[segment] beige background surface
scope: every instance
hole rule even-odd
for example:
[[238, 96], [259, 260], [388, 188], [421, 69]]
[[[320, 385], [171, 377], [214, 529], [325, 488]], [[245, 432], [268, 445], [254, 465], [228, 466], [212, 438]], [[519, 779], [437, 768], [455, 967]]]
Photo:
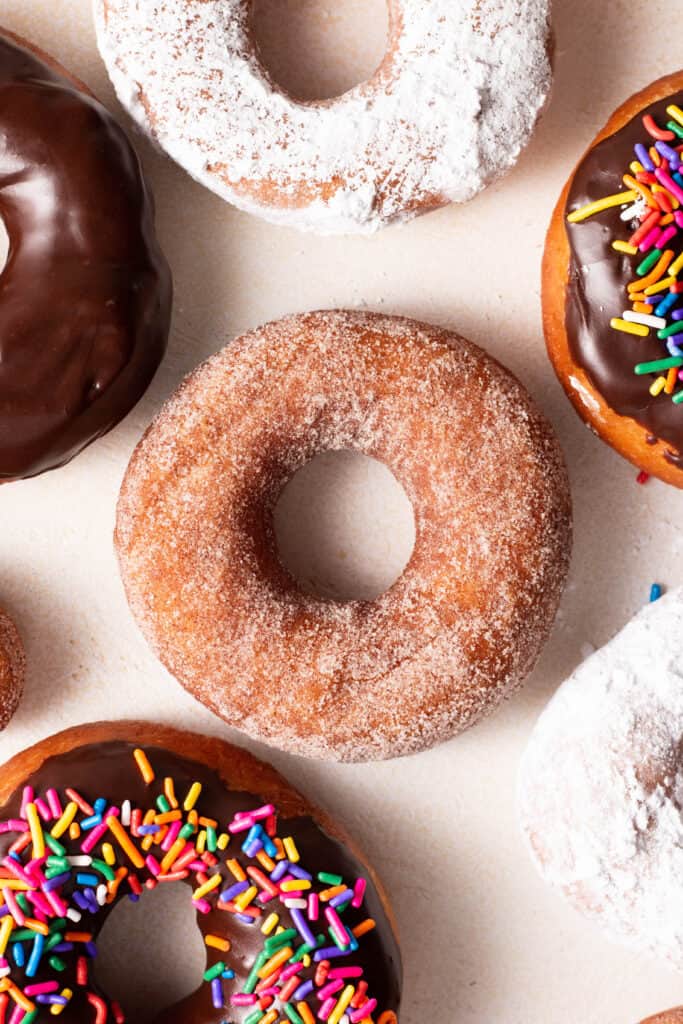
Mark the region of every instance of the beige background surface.
[[[576, 507], [576, 546], [571, 582], [553, 638], [526, 689], [494, 718], [440, 749], [399, 763], [349, 767], [313, 764], [276, 754], [273, 761], [355, 830], [389, 885], [403, 932], [406, 976], [403, 1024], [442, 1020], [455, 1024], [628, 1024], [683, 999], [683, 977], [610, 945], [538, 881], [518, 835], [513, 808], [517, 760], [537, 714], [555, 688], [591, 646], [605, 641], [647, 598], [650, 581], [681, 584], [683, 496], [656, 483], [638, 488], [633, 471], [584, 430], [559, 390], [544, 354], [540, 325], [539, 268], [545, 227], [563, 180], [592, 134], [625, 96], [681, 62], [683, 24], [675, 3], [652, 0], [556, 0], [557, 76], [553, 101], [529, 150], [510, 177], [466, 207], [450, 208], [369, 240], [317, 239], [269, 226], [225, 206], [141, 140], [139, 146], [156, 192], [160, 233], [175, 272], [177, 299], [170, 353], [146, 398], [122, 426], [63, 471], [1, 489], [0, 600], [13, 611], [27, 638], [30, 667], [28, 693], [13, 723], [0, 740], [0, 759], [62, 726], [102, 716], [144, 715], [223, 735], [228, 731], [169, 679], [151, 656], [129, 617], [114, 564], [111, 541], [114, 502], [126, 461], [141, 431], [184, 373], [243, 329], [291, 311], [338, 305], [398, 312], [452, 326], [488, 348], [519, 374], [555, 423], [568, 455]], [[307, 0], [306, 4], [270, 0], [297, 75], [348, 85], [378, 54], [385, 17], [381, 0]], [[51, 51], [116, 109], [106, 74], [97, 54], [87, 0], [1, 0], [1, 22]], [[310, 18], [311, 9], [348, 16]]]

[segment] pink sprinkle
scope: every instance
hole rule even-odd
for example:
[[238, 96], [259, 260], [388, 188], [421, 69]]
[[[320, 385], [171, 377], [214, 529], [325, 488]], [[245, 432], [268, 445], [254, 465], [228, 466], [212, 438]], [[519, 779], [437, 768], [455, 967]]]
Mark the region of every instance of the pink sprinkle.
[[333, 998], [329, 998], [322, 1005], [318, 1013], [318, 1019], [322, 1021], [327, 1021], [332, 1012], [333, 1009], [336, 1004], [336, 1000]]
[[364, 897], [367, 885], [365, 878], [358, 878], [354, 886], [354, 896], [352, 900], [352, 906], [357, 909], [361, 907]]
[[329, 923], [331, 928], [341, 945], [346, 948], [349, 944], [349, 937], [335, 909], [329, 906], [325, 908], [325, 915]]
[[5, 902], [12, 916], [19, 927], [23, 927], [25, 923], [25, 916], [20, 907], [12, 890], [7, 887], [4, 891], [4, 896]]
[[662, 167], [658, 167], [655, 171], [655, 175], [660, 182], [679, 202], [683, 202], [683, 191]]
[[349, 1018], [352, 1024], [356, 1024], [366, 1018], [374, 1011], [377, 1006], [377, 999], [369, 999], [362, 1006], [349, 1014]]
[[146, 865], [152, 874], [156, 877], [161, 873], [161, 867], [159, 863], [155, 857], [151, 854], [146, 857], [145, 862]]
[[660, 228], [657, 225], [648, 232], [639, 245], [639, 249], [642, 254], [653, 248], [660, 234]]
[[258, 1001], [258, 997], [254, 994], [240, 993], [235, 993], [230, 998], [231, 1004], [237, 1006], [248, 1006], [253, 1005]]
[[178, 837], [178, 835], [182, 827], [182, 823], [179, 821], [173, 821], [170, 826], [167, 834], [161, 844], [161, 847], [164, 852], [168, 852]]
[[308, 898], [307, 913], [309, 921], [313, 922], [318, 920], [319, 914], [319, 898], [317, 893], [311, 893]]
[[58, 991], [59, 987], [58, 983], [55, 981], [46, 981], [44, 982], [27, 985], [24, 990], [25, 994], [30, 997], [41, 994], [45, 994]]
[[88, 832], [86, 839], [81, 844], [80, 848], [86, 854], [93, 850], [102, 837], [107, 833], [109, 827], [105, 821]]
[[52, 814], [48, 806], [41, 797], [35, 799], [34, 803], [40, 816], [45, 823], [52, 821]]
[[228, 827], [228, 831], [232, 834], [248, 831], [255, 823], [255, 819], [249, 814], [234, 820]]
[[363, 973], [363, 968], [359, 967], [342, 967], [340, 968], [331, 968], [328, 974], [328, 978], [344, 978], [361, 977]]
[[33, 882], [25, 869], [12, 857], [5, 857], [2, 862], [3, 866], [9, 870], [14, 876], [31, 887], [33, 887]]
[[318, 996], [322, 1001], [326, 1000], [343, 987], [343, 980], [333, 980], [321, 988], [317, 993]]
[[657, 240], [656, 245], [657, 248], [664, 248], [668, 242], [676, 236], [679, 230], [671, 224], [670, 226], [662, 231]]
[[0, 823], [0, 834], [10, 832], [20, 832], [24, 833], [29, 831], [29, 827], [27, 823], [18, 819], [10, 819], [10, 820]]
[[52, 787], [47, 790], [46, 795], [49, 806], [53, 816], [56, 819], [61, 817], [63, 813], [63, 809], [56, 790]]
[[46, 898], [58, 917], [66, 917], [68, 908], [67, 904], [58, 896], [55, 890], [52, 890], [44, 894]]
[[679, 227], [683, 227], [683, 211], [678, 210], [673, 213], [675, 221]]
[[298, 973], [303, 969], [303, 963], [297, 963], [287, 967], [283, 969], [280, 977], [282, 982], [285, 982]]
[[17, 1003], [14, 1008], [14, 1010], [9, 1020], [9, 1024], [20, 1024], [20, 1023], [26, 1015], [26, 1011]]
[[203, 898], [195, 900], [193, 898], [192, 902], [193, 906], [197, 909], [197, 911], [203, 914], [209, 914], [211, 911], [211, 906], [209, 902]]
[[34, 791], [33, 787], [29, 786], [25, 786], [23, 790], [21, 807], [20, 812], [22, 817], [25, 817], [25, 813], [26, 805], [34, 801]]

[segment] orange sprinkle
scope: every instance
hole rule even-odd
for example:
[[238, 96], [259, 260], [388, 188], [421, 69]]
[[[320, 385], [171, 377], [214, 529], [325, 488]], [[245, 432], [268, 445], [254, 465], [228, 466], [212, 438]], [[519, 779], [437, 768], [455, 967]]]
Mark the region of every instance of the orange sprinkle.
[[677, 381], [678, 371], [676, 367], [671, 367], [668, 372], [664, 390], [667, 395], [673, 394]]
[[359, 923], [356, 927], [352, 929], [354, 936], [358, 938], [374, 929], [376, 926], [376, 921], [368, 917], [367, 919]]
[[155, 778], [155, 774], [147, 756], [143, 750], [139, 748], [136, 748], [133, 753], [134, 758], [145, 783], [149, 785]]

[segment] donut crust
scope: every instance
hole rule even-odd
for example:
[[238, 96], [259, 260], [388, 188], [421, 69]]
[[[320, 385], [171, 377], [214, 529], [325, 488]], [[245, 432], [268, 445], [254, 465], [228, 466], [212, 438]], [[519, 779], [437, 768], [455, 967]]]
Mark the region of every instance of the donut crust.
[[547, 350], [561, 384], [580, 417], [603, 440], [642, 471], [676, 487], [683, 488], [683, 470], [668, 462], [663, 455], [664, 446], [647, 444], [647, 430], [630, 417], [620, 415], [610, 408], [594, 386], [585, 370], [574, 361], [566, 326], [566, 299], [571, 257], [565, 222], [566, 205], [576, 171], [587, 155], [596, 145], [619, 131], [643, 110], [683, 88], [683, 71], [660, 79], [634, 95], [618, 108], [582, 156], [564, 188], [554, 211], [547, 235], [542, 267], [542, 289], [543, 321]]
[[5, 729], [16, 710], [23, 694], [25, 681], [26, 661], [23, 643], [12, 619], [0, 607], [0, 730]]
[[653, 1016], [641, 1022], [641, 1024], [683, 1024], [683, 1007], [678, 1007]]

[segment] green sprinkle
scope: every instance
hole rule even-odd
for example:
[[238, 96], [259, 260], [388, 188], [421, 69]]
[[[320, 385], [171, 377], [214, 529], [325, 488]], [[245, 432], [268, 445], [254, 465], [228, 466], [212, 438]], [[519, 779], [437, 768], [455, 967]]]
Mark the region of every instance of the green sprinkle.
[[657, 335], [659, 339], [663, 340], [678, 333], [683, 333], [681, 322], [676, 322], [658, 331]]
[[63, 931], [57, 931], [49, 936], [46, 940], [45, 945], [45, 951], [47, 952], [55, 946], [59, 944], [63, 941]]
[[270, 956], [280, 949], [289, 944], [290, 940], [297, 937], [297, 930], [292, 928], [270, 937], [264, 943], [264, 948]]
[[318, 880], [323, 883], [330, 886], [335, 887], [342, 884], [343, 880], [342, 876], [326, 872], [319, 872], [317, 875]]
[[258, 956], [250, 973], [242, 989], [243, 992], [250, 994], [253, 992], [259, 980], [258, 973], [262, 966], [266, 963], [269, 958], [266, 952], [262, 951]]
[[219, 961], [210, 968], [206, 970], [203, 976], [205, 982], [210, 982], [221, 975], [227, 967], [223, 961]]
[[194, 834], [197, 827], [188, 822], [181, 829], [179, 833], [179, 838], [186, 839], [191, 838]]
[[282, 1005], [286, 1014], [293, 1023], [294, 1024], [304, 1024], [303, 1018], [299, 1014], [290, 1004], [286, 1003]]
[[36, 1021], [40, 1009], [41, 1008], [37, 1007], [25, 1015], [22, 1019], [23, 1024], [32, 1024], [32, 1022]]
[[259, 1008], [248, 1015], [245, 1019], [244, 1024], [258, 1024], [262, 1017], [265, 1016], [265, 1012]]
[[93, 858], [90, 866], [101, 874], [109, 881], [114, 881], [116, 877], [115, 871], [105, 862], [99, 859]]
[[159, 795], [157, 798], [156, 803], [159, 810], [163, 813], [168, 813], [171, 809], [170, 804], [167, 799], [164, 795]]
[[17, 894], [17, 902], [23, 911], [30, 917], [31, 911], [31, 907], [26, 897], [23, 893]]
[[656, 264], [662, 256], [662, 250], [655, 248], [640, 264], [636, 269], [636, 273], [641, 277], [646, 275]]
[[70, 870], [70, 863], [66, 857], [58, 856], [52, 856], [48, 858], [46, 863], [49, 868], [58, 867], [61, 871]]
[[215, 828], [211, 826], [207, 826], [206, 833], [207, 831], [207, 846], [208, 850], [212, 853], [216, 851], [217, 845], [217, 834]]
[[672, 120], [667, 123], [666, 127], [671, 131], [675, 133], [678, 137], [683, 139], [683, 126]]
[[673, 396], [672, 400], [676, 405], [683, 403], [683, 389]]
[[51, 967], [56, 971], [61, 973], [65, 970], [67, 965], [61, 958], [54, 954], [48, 961]]
[[644, 363], [637, 364], [634, 371], [637, 375], [641, 375], [658, 372], [662, 370], [667, 370], [671, 368], [683, 366], [683, 357], [672, 357], [668, 358]]
[[47, 832], [44, 832], [44, 839], [47, 846], [51, 849], [53, 853], [59, 856], [65, 856], [67, 852], [66, 848]]
[[30, 929], [24, 928], [16, 929], [11, 933], [9, 941], [13, 943], [36, 939], [35, 938], [36, 933]]

